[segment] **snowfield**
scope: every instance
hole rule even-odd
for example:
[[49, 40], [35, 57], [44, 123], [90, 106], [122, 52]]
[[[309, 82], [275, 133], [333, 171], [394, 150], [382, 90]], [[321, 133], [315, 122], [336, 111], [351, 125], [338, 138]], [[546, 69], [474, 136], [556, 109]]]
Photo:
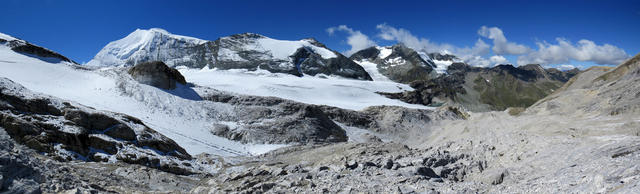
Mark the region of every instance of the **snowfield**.
[[364, 81], [334, 77], [308, 76], [298, 77], [290, 74], [272, 73], [262, 70], [255, 71], [241, 70], [194, 69], [179, 67], [178, 70], [184, 75], [188, 82], [198, 85], [239, 94], [261, 96], [270, 96], [282, 98], [310, 104], [327, 105], [346, 109], [361, 110], [369, 106], [386, 105], [391, 105], [422, 109], [430, 109], [433, 107], [405, 103], [401, 101], [387, 98], [374, 92], [401, 92], [413, 89], [409, 85], [383, 81]]
[[220, 115], [227, 115], [232, 114], [230, 105], [219, 103], [186, 99], [178, 95], [181, 91], [164, 91], [148, 85], [139, 84], [128, 77], [124, 71], [119, 71], [115, 69], [87, 70], [66, 62], [54, 63], [49, 63], [50, 59], [41, 59], [32, 57], [14, 52], [5, 46], [0, 45], [0, 77], [5, 77], [18, 83], [33, 91], [72, 101], [101, 110], [124, 113], [141, 119], [147, 125], [164, 135], [174, 140], [191, 154], [208, 153], [224, 156], [249, 155], [261, 154], [286, 145], [269, 145], [243, 144], [213, 135], [209, 131], [209, 127], [217, 121], [215, 118]]
[[374, 82], [375, 81], [379, 81], [392, 82], [389, 78], [383, 75], [378, 69], [377, 64], [376, 64], [365, 59], [366, 60], [357, 61], [353, 61], [355, 62], [364, 68], [365, 71], [370, 75]]
[[245, 50], [254, 50], [264, 52], [270, 52], [273, 57], [278, 59], [289, 60], [289, 56], [293, 55], [298, 49], [303, 47], [308, 48], [319, 54], [325, 59], [334, 58], [338, 56], [328, 49], [316, 46], [310, 43], [309, 40], [287, 41], [289, 40], [278, 40], [266, 37], [258, 39], [254, 44], [249, 44], [245, 45]]
[[[126, 73], [126, 69], [117, 67], [107, 68], [84, 67], [51, 58], [40, 58], [15, 52], [5, 45], [0, 45], [0, 77], [5, 77], [14, 81], [33, 91], [72, 101], [101, 110], [123, 113], [139, 118], [150, 127], [175, 141], [191, 154], [209, 153], [222, 156], [255, 155], [267, 152], [287, 145], [244, 144], [210, 134], [210, 128], [214, 123], [227, 122], [219, 119], [235, 115], [233, 107], [228, 104], [200, 100], [193, 89], [181, 85], [170, 92], [136, 82]], [[391, 92], [398, 92], [411, 89], [409, 86], [391, 82], [363, 81], [331, 77], [323, 78], [310, 76], [298, 77], [287, 74], [274, 74], [263, 71], [252, 72], [237, 70], [206, 70], [180, 68], [188, 82], [216, 89], [248, 95], [274, 96], [306, 103], [327, 105], [356, 110], [375, 105], [393, 105], [427, 109], [431, 107], [409, 104], [396, 100], [389, 99], [375, 93], [376, 91]]]

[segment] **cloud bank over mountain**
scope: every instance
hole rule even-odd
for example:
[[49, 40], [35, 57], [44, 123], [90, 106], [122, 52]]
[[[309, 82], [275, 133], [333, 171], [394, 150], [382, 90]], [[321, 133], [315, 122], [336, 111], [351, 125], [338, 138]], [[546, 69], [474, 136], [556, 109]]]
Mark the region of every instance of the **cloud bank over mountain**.
[[453, 54], [472, 65], [485, 67], [508, 63], [520, 65], [532, 64], [553, 65], [563, 68], [567, 68], [571, 62], [582, 62], [603, 65], [616, 65], [631, 57], [623, 49], [607, 43], [599, 44], [589, 39], [581, 39], [576, 44], [564, 38], [556, 38], [555, 43], [544, 41], [538, 41], [534, 43], [538, 48], [532, 48], [524, 44], [511, 41], [507, 38], [504, 31], [498, 27], [481, 26], [477, 32], [478, 38], [473, 45], [460, 47], [452, 44], [435, 42], [425, 37], [417, 36], [407, 29], [394, 27], [385, 23], [376, 25], [377, 33], [373, 38], [359, 31], [344, 25], [327, 28], [326, 31], [331, 35], [335, 35], [339, 31], [347, 33], [346, 42], [352, 49], [343, 52], [348, 56], [357, 51], [368, 47], [378, 45], [375, 40], [384, 41], [390, 41], [404, 44], [408, 47], [421, 51]]

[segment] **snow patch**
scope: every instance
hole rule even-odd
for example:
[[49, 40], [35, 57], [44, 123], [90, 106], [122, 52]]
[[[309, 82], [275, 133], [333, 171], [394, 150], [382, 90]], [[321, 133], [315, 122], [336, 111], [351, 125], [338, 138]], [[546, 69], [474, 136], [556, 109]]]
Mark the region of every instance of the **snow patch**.
[[387, 57], [392, 54], [393, 50], [391, 48], [387, 47], [376, 47], [379, 51], [378, 57], [381, 59], [383, 59]]
[[435, 67], [436, 72], [440, 74], [445, 73], [446, 73], [447, 67], [454, 63], [453, 62], [453, 61], [434, 60], [433, 60], [432, 60], [436, 65], [436, 69]]
[[17, 40], [17, 38], [15, 38], [9, 35], [2, 33], [0, 33], [0, 39], [3, 39], [8, 41]]
[[255, 45], [251, 44], [245, 46], [245, 49], [252, 50], [256, 50], [264, 52], [270, 52], [273, 57], [279, 59], [288, 60], [290, 56], [294, 54], [299, 48], [305, 47], [310, 49], [314, 52], [322, 56], [322, 58], [328, 59], [337, 57], [337, 55], [328, 49], [316, 46], [310, 43], [309, 40], [290, 41], [284, 40], [278, 40], [265, 37], [256, 40]]
[[376, 64], [365, 59], [366, 60], [358, 61], [353, 61], [355, 62], [364, 68], [365, 71], [370, 75], [374, 82], [375, 81], [380, 81], [391, 82], [391, 80], [387, 77], [380, 73]]

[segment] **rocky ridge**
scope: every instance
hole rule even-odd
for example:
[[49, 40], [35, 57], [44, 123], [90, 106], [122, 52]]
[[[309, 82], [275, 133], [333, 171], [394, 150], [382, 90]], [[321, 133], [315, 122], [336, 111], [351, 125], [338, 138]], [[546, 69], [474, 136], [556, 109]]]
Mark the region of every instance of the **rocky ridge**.
[[0, 81], [0, 127], [4, 128], [10, 137], [18, 142], [60, 161], [80, 160], [104, 162], [122, 161], [128, 163], [144, 165], [162, 170], [179, 174], [190, 174], [191, 165], [183, 162], [192, 158], [186, 151], [172, 140], [160, 134], [143, 124], [139, 119], [124, 114], [97, 111], [90, 108], [64, 101], [55, 98], [32, 93], [25, 88], [3, 77]]
[[30, 43], [24, 40], [18, 39], [13, 39], [7, 40], [0, 38], [0, 44], [6, 45], [16, 52], [24, 54], [29, 55], [40, 57], [44, 60], [48, 60], [52, 59], [56, 60], [69, 62], [77, 64], [77, 63], [60, 54], [50, 50]]

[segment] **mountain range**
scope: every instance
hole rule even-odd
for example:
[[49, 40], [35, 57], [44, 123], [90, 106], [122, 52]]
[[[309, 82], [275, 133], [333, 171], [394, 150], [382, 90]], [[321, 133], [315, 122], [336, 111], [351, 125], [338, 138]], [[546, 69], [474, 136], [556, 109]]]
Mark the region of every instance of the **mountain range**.
[[364, 49], [353, 54], [348, 58], [312, 38], [295, 41], [278, 40], [252, 33], [238, 34], [220, 38], [214, 41], [209, 41], [172, 34], [162, 29], [153, 28], [148, 30], [137, 30], [122, 39], [109, 43], [86, 65], [95, 66], [131, 66], [140, 62], [163, 61], [171, 67], [205, 68], [222, 70], [237, 69], [245, 69], [250, 71], [263, 70], [273, 73], [284, 73], [299, 76], [335, 76], [352, 79], [397, 82], [411, 85], [415, 90], [392, 94], [382, 94], [388, 97], [399, 99], [409, 103], [426, 105], [457, 104], [474, 111], [504, 110], [509, 107], [527, 107], [562, 86], [568, 79], [580, 70], [574, 69], [566, 72], [551, 68], [546, 69], [534, 64], [518, 67], [507, 64], [489, 68], [473, 67], [466, 64], [454, 55], [417, 51], [402, 44], [383, 47], [377, 46]]

